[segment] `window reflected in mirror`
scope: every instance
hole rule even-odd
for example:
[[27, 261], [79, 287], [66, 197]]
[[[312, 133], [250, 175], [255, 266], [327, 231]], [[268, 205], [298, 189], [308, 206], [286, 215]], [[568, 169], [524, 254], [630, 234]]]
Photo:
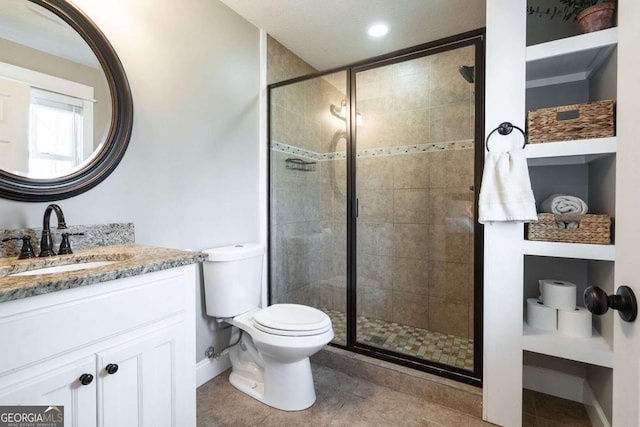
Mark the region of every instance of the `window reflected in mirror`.
[[[27, 176], [34, 178], [49, 178], [68, 174], [82, 162], [84, 152], [83, 147], [84, 132], [93, 134], [91, 126], [85, 126], [85, 113], [90, 113], [82, 106], [86, 101], [76, 98], [36, 89], [32, 89], [31, 97], [29, 123], [29, 162]], [[86, 122], [92, 122], [92, 118], [88, 116]]]

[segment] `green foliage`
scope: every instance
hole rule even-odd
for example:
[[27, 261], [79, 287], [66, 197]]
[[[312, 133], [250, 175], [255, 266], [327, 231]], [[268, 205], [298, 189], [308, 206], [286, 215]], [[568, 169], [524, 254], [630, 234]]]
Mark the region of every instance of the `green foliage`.
[[528, 5], [527, 12], [530, 15], [536, 15], [539, 17], [548, 17], [550, 20], [560, 16], [565, 21], [569, 21], [572, 17], [574, 21], [578, 14], [585, 9], [599, 3], [610, 2], [614, 2], [617, 0], [557, 0], [564, 6], [557, 6], [545, 8], [529, 6]]

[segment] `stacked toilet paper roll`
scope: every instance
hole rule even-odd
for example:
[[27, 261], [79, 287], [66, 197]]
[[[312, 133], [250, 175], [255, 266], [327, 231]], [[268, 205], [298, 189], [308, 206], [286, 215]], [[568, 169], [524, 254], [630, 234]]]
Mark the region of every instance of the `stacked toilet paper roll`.
[[543, 330], [557, 330], [557, 309], [544, 305], [541, 301], [536, 298], [527, 298], [527, 323], [532, 327]]
[[591, 313], [583, 307], [576, 307], [576, 285], [562, 280], [546, 279], [539, 281], [540, 298], [527, 298], [527, 323], [532, 327], [543, 330], [556, 330], [563, 334], [578, 337], [590, 337], [592, 333], [591, 319]]
[[570, 282], [555, 280], [545, 279], [539, 281], [539, 287], [543, 304], [549, 307], [562, 310], [573, 310], [576, 306], [576, 285]]
[[592, 337], [592, 315], [585, 307], [576, 307], [572, 310], [558, 310], [558, 322], [557, 320], [558, 331], [563, 334], [578, 337]]

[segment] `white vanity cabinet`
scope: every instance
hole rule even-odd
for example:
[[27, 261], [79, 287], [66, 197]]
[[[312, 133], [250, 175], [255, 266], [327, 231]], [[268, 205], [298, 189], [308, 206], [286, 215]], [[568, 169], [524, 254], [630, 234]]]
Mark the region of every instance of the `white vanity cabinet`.
[[[174, 383], [180, 384], [183, 379], [176, 377], [191, 360], [194, 371], [193, 357], [185, 360], [185, 343], [182, 325], [178, 324], [160, 328], [155, 332], [99, 353], [97, 357], [97, 383], [99, 399], [98, 413], [104, 426], [181, 426], [185, 417], [177, 417], [176, 410], [183, 401], [188, 403], [189, 391], [183, 386], [184, 392], [174, 388]], [[119, 366], [117, 372], [109, 374], [108, 369], [115, 365]], [[195, 389], [193, 384], [189, 393], [193, 394]], [[191, 399], [190, 406], [196, 404]]]
[[18, 382], [14, 384], [9, 384], [0, 391], [0, 404], [5, 405], [54, 405], [64, 406], [65, 418], [66, 425], [75, 426], [96, 426], [96, 413], [97, 404], [95, 379], [89, 384], [82, 386], [79, 379], [84, 374], [89, 374], [95, 376], [95, 356], [89, 356], [61, 366], [57, 360], [41, 363], [16, 376]]
[[101, 426], [108, 427], [145, 426], [195, 426], [195, 308], [196, 264], [0, 303], [0, 337], [2, 344], [0, 355], [0, 405], [64, 405], [65, 426]]

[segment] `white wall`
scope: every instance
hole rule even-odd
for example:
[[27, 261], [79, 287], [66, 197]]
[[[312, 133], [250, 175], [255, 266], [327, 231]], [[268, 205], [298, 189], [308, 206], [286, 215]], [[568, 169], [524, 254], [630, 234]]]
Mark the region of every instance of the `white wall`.
[[[69, 224], [89, 224], [119, 222], [135, 222], [137, 243], [197, 250], [242, 241], [254, 241], [259, 238], [258, 169], [260, 36], [258, 30], [217, 0], [113, 0], [109, 1], [75, 0], [76, 4], [97, 23], [117, 51], [129, 79], [134, 100], [134, 125], [130, 145], [121, 163], [111, 176], [87, 193], [59, 202]], [[0, 199], [0, 228], [40, 227], [46, 203], [23, 203]], [[203, 314], [200, 299], [197, 308], [197, 359], [203, 358], [204, 349], [218, 340]]]

